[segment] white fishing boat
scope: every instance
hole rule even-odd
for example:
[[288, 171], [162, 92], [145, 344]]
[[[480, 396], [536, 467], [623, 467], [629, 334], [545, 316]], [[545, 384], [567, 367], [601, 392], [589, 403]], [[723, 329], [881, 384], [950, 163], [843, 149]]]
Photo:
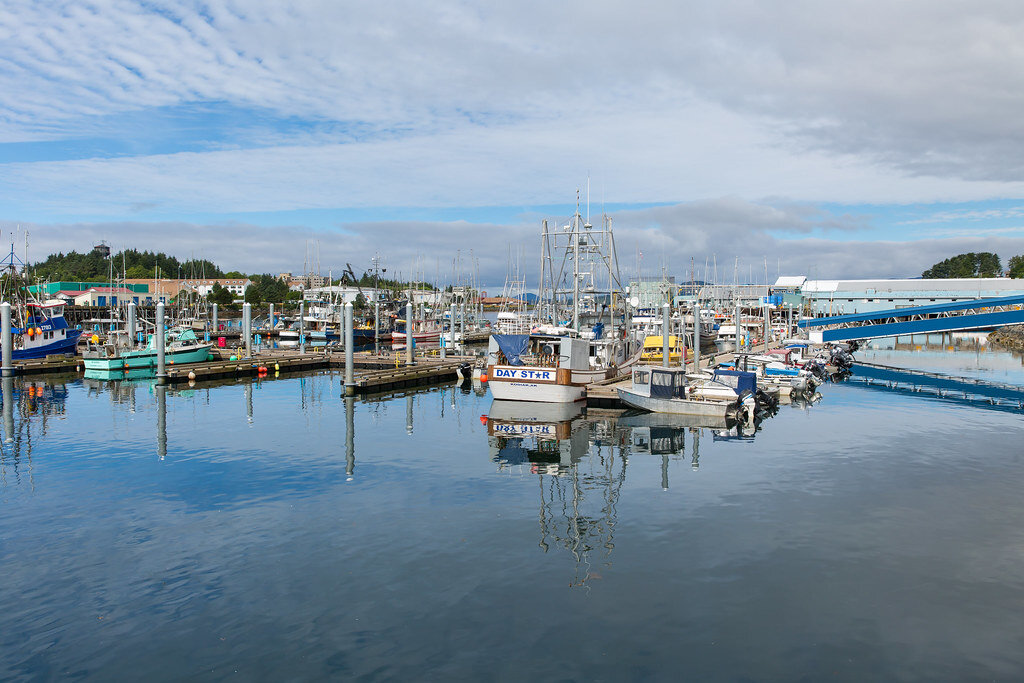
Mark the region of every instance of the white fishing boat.
[[543, 222], [541, 283], [535, 317], [539, 322], [526, 334], [495, 334], [490, 337], [486, 374], [493, 397], [500, 399], [551, 402], [574, 402], [584, 399], [587, 384], [623, 375], [639, 359], [640, 349], [636, 339], [626, 332], [629, 328], [610, 221], [606, 216], [598, 229], [583, 220], [578, 208], [568, 225], [553, 230]]
[[617, 388], [619, 399], [631, 407], [652, 412], [684, 414], [720, 419], [735, 415], [740, 411], [751, 417], [756, 409], [756, 381], [751, 373], [731, 372], [712, 379], [692, 381], [687, 376], [686, 369], [652, 366], [633, 367], [631, 386]]

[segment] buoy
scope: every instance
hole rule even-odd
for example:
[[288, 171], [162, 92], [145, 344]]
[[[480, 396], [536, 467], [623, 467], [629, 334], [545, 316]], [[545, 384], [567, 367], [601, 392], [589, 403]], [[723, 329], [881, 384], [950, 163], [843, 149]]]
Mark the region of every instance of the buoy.
[[275, 371], [279, 371], [280, 368], [278, 363], [275, 363], [274, 367]]
[[488, 416], [486, 415], [480, 415], [480, 421], [482, 425], [486, 426], [488, 422]]
[[268, 368], [265, 366], [260, 366], [257, 368], [259, 373], [263, 374], [268, 372]]
[[488, 381], [488, 377], [485, 373], [480, 375], [480, 380], [483, 384], [484, 383]]
[[188, 375], [188, 379], [191, 380], [195, 380], [196, 378], [194, 371], [189, 371]]
[[228, 359], [231, 361], [235, 361], [237, 360], [237, 356], [233, 355]]
[[91, 336], [91, 342], [95, 344], [99, 342], [99, 338], [98, 335], [95, 334]]

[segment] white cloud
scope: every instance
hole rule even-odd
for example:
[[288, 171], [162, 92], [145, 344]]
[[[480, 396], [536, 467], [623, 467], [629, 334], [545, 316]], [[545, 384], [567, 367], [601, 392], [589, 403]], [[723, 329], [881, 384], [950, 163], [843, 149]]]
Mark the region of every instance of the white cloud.
[[[347, 223], [333, 230], [314, 231], [298, 226], [263, 227], [240, 223], [206, 225], [189, 223], [93, 223], [29, 225], [33, 259], [58, 251], [87, 250], [101, 238], [117, 250], [125, 247], [169, 253], [184, 258], [195, 256], [209, 259], [228, 269], [256, 272], [303, 271], [308, 245], [315, 245], [322, 271], [339, 273], [350, 262], [357, 273], [369, 269], [371, 257], [380, 252], [391, 275], [400, 272], [407, 278], [414, 272], [427, 281], [452, 282], [456, 259], [461, 260], [463, 277], [478, 271], [479, 281], [488, 289], [501, 288], [510, 262], [517, 263], [531, 285], [536, 281], [540, 220], [531, 220], [511, 225], [456, 222], [404, 221]], [[914, 277], [935, 263], [956, 254], [971, 251], [994, 251], [1006, 259], [1024, 252], [1024, 237], [959, 235], [911, 241], [888, 240], [883, 242], [850, 239], [859, 227], [859, 218], [830, 219], [802, 207], [768, 206], [725, 197], [718, 200], [618, 213], [612, 216], [623, 277], [637, 273], [637, 251], [644, 253], [639, 269], [646, 275], [658, 275], [664, 267], [669, 274], [688, 279], [692, 263], [698, 278], [717, 261], [719, 280], [732, 282], [734, 266], [743, 280], [763, 281], [765, 262], [771, 279], [777, 273], [837, 277]], [[824, 225], [832, 229], [849, 229], [838, 240], [806, 235]], [[565, 216], [550, 219], [564, 223]]]

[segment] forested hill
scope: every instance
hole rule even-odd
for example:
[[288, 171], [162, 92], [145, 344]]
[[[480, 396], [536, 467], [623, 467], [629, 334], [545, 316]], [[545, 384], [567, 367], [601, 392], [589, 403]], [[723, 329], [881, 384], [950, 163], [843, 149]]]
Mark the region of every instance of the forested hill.
[[112, 264], [115, 277], [140, 278], [154, 278], [158, 266], [160, 271], [160, 277], [173, 278], [180, 276], [184, 278], [213, 278], [226, 277], [221, 269], [208, 260], [195, 260], [179, 261], [175, 256], [131, 249], [119, 253], [110, 258], [95, 250], [85, 253], [71, 252], [50, 255], [46, 260], [29, 266], [33, 276], [42, 280], [53, 281], [88, 281], [101, 282], [109, 280]]

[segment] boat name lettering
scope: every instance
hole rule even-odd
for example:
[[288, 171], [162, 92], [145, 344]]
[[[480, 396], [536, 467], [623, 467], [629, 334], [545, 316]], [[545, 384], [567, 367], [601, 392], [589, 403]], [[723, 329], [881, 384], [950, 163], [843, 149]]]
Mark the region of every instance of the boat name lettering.
[[495, 377], [513, 379], [554, 380], [554, 372], [550, 370], [515, 369], [503, 368], [495, 368]]

